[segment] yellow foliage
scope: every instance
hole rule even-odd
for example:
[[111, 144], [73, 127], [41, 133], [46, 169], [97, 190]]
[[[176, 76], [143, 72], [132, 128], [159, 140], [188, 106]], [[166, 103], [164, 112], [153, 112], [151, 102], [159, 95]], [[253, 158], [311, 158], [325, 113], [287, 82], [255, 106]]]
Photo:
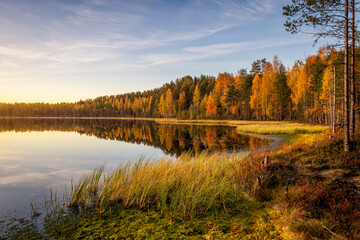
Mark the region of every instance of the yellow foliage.
[[217, 107], [214, 97], [212, 93], [210, 93], [210, 96], [209, 94], [208, 99], [206, 105], [206, 117], [213, 118], [217, 117], [216, 116]]
[[250, 105], [251, 109], [255, 110], [257, 114], [257, 118], [259, 119], [260, 118], [259, 114], [261, 107], [261, 90], [262, 80], [258, 74], [256, 74], [253, 80], [252, 91], [252, 93], [250, 99]]
[[331, 106], [330, 105], [326, 104], [331, 102], [333, 91], [333, 84], [334, 74], [331, 66], [328, 66], [325, 70], [324, 72], [322, 86], [322, 91], [320, 96], [320, 100], [323, 101], [325, 108], [325, 109], [330, 110], [327, 108]]

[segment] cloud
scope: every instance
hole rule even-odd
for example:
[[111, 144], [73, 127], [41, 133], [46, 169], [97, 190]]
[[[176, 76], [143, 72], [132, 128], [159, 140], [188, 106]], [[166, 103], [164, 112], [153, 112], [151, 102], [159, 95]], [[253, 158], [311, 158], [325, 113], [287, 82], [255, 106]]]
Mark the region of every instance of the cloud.
[[[230, 0], [222, 1], [192, 1], [183, 5], [178, 12], [168, 12], [160, 9], [161, 14], [149, 3], [142, 1], [134, 1], [130, 3], [122, 1], [86, 0], [79, 4], [56, 1], [48, 2], [43, 7], [48, 9], [48, 13], [41, 11], [36, 18], [31, 17], [34, 27], [39, 26], [36, 30], [37, 35], [32, 36], [28, 35], [26, 41], [14, 35], [15, 41], [0, 44], [0, 54], [26, 60], [44, 60], [51, 62], [74, 64], [72, 63], [90, 63], [113, 59], [121, 63], [130, 61], [129, 55], [136, 55], [139, 50], [150, 50], [165, 47], [183, 42], [189, 42], [207, 37], [229, 29], [246, 21], [250, 21], [272, 10], [272, 0], [265, 3], [259, 0], [235, 1]], [[12, 10], [15, 15], [22, 15], [36, 16], [37, 6], [26, 5], [14, 7], [9, 1], [1, 4]], [[26, 23], [15, 18], [11, 18], [10, 25], [16, 35]], [[167, 1], [158, 1], [160, 6], [167, 6]], [[173, 19], [167, 24], [157, 24], [161, 22], [165, 23], [169, 19]], [[234, 21], [240, 18], [244, 21]], [[38, 40], [40, 35], [45, 36]], [[50, 20], [44, 21], [44, 17]], [[159, 55], [153, 54], [153, 58]], [[184, 55], [182, 59], [188, 59]], [[177, 31], [181, 27], [181, 32]], [[13, 31], [9, 31], [10, 36]], [[192, 24], [188, 24], [190, 20]], [[12, 64], [16, 65], [16, 61]]]
[[218, 5], [219, 9], [219, 16], [224, 18], [228, 18], [241, 20], [247, 23], [251, 21], [258, 20], [264, 17], [265, 14], [272, 13], [278, 4], [278, 1], [274, 0], [247, 0], [243, 1], [225, 0], [213, 0]]
[[0, 177], [0, 186], [2, 185], [11, 184], [15, 184], [19, 183], [28, 182], [41, 181], [46, 179], [46, 175], [42, 173], [26, 173], [22, 174], [3, 177]]
[[[187, 41], [191, 41], [211, 35], [228, 28], [228, 26], [224, 26], [211, 29], [203, 29], [199, 31], [172, 34], [158, 33], [154, 33], [150, 36], [142, 39], [120, 35], [113, 35], [108, 38], [91, 39], [80, 41], [59, 41], [39, 42], [38, 45], [29, 47], [27, 46], [0, 46], [0, 55], [10, 56], [21, 59], [36, 60], [47, 60], [51, 62], [68, 63], [84, 63], [97, 62], [109, 59], [119, 59], [123, 56], [124, 62], [126, 62], [125, 57], [126, 53], [132, 50], [150, 49], [175, 42]], [[7, 67], [21, 67], [15, 62], [6, 62]], [[4, 68], [5, 63], [1, 64]]]
[[182, 48], [180, 53], [154, 54], [149, 54], [144, 56], [139, 59], [143, 64], [155, 65], [165, 64], [177, 62], [192, 61], [201, 59], [218, 57], [231, 54], [241, 53], [241, 52], [257, 50], [267, 48], [297, 44], [301, 43], [310, 42], [314, 40], [312, 39], [292, 40], [292, 41], [281, 39], [270, 39], [266, 40], [250, 41], [209, 45], [203, 46]]
[[36, 172], [32, 172], [24, 173], [8, 176], [0, 177], [0, 185], [16, 184], [30, 182], [34, 183], [37, 182], [49, 182], [56, 177], [57, 181], [58, 182], [54, 185], [60, 186], [59, 185], [63, 184], [64, 180], [69, 181], [67, 180], [71, 178], [80, 176], [86, 172], [85, 170], [73, 169], [65, 169], [61, 170], [56, 170], [45, 173]]
[[[257, 37], [265, 39], [263, 32], [270, 32], [262, 26], [262, 20], [275, 12], [284, 0], [203, 0], [181, 1], [155, 0], [156, 1], [138, 0], [129, 1], [123, 0], [89, 0], [67, 1], [58, 0], [40, 1], [22, 1], [2, 0], [0, 4], [0, 35], [0, 83], [4, 92], [17, 87], [13, 94], [8, 94], [6, 98], [12, 99], [21, 98], [31, 99], [34, 94], [46, 96], [45, 91], [36, 93], [29, 90], [29, 86], [54, 86], [60, 93], [65, 83], [77, 83], [73, 88], [73, 100], [77, 98], [76, 92], [90, 91], [85, 86], [94, 86], [100, 83], [130, 89], [134, 89], [146, 81], [156, 84], [155, 80], [172, 78], [182, 74], [192, 74], [189, 68], [176, 67], [176, 71], [162, 68], [162, 64], [182, 62], [193, 62], [211, 58], [217, 63], [216, 57], [226, 56], [234, 53], [273, 46], [271, 41], [250, 42], [246, 39]], [[204, 67], [197, 70], [205, 73], [213, 71]], [[100, 87], [96, 87], [91, 96], [96, 96]], [[252, 30], [253, 23], [258, 29]], [[133, 81], [129, 83], [129, 76]], [[256, 31], [256, 36], [251, 35]], [[273, 30], [273, 26], [268, 27]]]
[[260, 40], [240, 42], [231, 43], [217, 44], [210, 45], [197, 47], [191, 47], [183, 48], [183, 51], [187, 52], [196, 53], [206, 53], [211, 55], [228, 54], [232, 53], [237, 52], [252, 50], [256, 50], [258, 49], [272, 47], [289, 45], [311, 41], [311, 39], [295, 40], [290, 41], [286, 39], [268, 39], [266, 40]]
[[[21, 168], [22, 164], [19, 163], [15, 164], [14, 163], [10, 165], [8, 164], [7, 164], [4, 166], [1, 165], [3, 164], [0, 164], [2, 170], [6, 172], [13, 171], [16, 169]], [[8, 157], [10, 158], [6, 158], [6, 160], [17, 160], [20, 158], [16, 157], [12, 157], [14, 158]], [[1, 156], [0, 158], [0, 162], [2, 160]]]

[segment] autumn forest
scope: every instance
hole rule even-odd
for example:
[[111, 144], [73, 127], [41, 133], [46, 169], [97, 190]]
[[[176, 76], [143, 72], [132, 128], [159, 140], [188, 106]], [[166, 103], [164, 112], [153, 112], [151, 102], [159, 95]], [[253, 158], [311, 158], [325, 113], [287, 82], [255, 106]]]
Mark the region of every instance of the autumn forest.
[[[336, 50], [328, 46], [322, 46], [316, 55], [309, 56], [303, 61], [298, 61], [290, 68], [286, 68], [276, 55], [271, 62], [265, 59], [254, 61], [249, 72], [245, 69], [241, 69], [236, 73], [219, 73], [217, 77], [202, 75], [198, 77], [185, 76], [155, 89], [142, 92], [135, 92], [119, 95], [103, 96], [93, 99], [82, 100], [75, 103], [60, 103], [56, 104], [38, 103], [30, 103], [0, 104], [0, 116], [10, 117], [43, 117], [47, 116], [56, 117], [155, 117], [191, 119], [232, 119], [255, 120], [297, 120], [325, 124], [341, 124], [343, 116], [343, 92], [344, 54], [342, 50]], [[354, 74], [359, 75], [360, 66], [356, 65]], [[358, 98], [356, 102], [358, 107]]]

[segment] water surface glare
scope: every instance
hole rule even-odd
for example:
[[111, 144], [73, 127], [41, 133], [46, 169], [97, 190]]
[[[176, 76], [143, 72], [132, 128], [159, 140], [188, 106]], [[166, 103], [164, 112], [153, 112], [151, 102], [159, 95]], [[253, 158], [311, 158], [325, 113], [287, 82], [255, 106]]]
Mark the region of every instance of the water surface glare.
[[30, 119], [19, 119], [7, 120], [1, 119], [0, 125], [0, 216], [9, 213], [19, 216], [27, 216], [31, 213], [30, 203], [36, 203], [39, 207], [49, 195], [50, 188], [60, 191], [70, 184], [72, 178], [76, 181], [82, 174], [104, 163], [106, 171], [126, 162], [133, 162], [142, 157], [155, 159], [172, 156], [177, 158], [182, 152], [221, 151], [247, 151], [251, 149], [257, 149], [267, 144], [269, 140], [237, 134], [235, 128], [219, 126], [184, 125], [159, 124], [149, 121], [97, 120], [68, 120], [62, 119], [52, 120]]

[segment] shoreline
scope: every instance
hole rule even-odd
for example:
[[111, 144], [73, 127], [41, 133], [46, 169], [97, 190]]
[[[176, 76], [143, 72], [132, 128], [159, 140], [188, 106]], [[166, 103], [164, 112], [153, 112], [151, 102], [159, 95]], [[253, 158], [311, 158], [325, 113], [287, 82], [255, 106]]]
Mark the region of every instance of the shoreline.
[[[79, 237], [92, 237], [96, 238], [100, 236], [134, 238], [149, 236], [192, 239], [202, 239], [208, 237], [222, 238], [285, 239], [301, 239], [302, 235], [307, 239], [318, 236], [322, 239], [328, 239], [333, 232], [342, 237], [357, 236], [355, 219], [359, 217], [358, 213], [351, 210], [360, 206], [356, 198], [359, 189], [352, 185], [354, 177], [359, 175], [356, 157], [360, 150], [359, 146], [351, 153], [344, 155], [338, 150], [342, 149], [341, 136], [337, 134], [329, 141], [330, 132], [319, 134], [289, 134], [285, 145], [243, 158], [234, 158], [231, 162], [227, 156], [203, 155], [199, 159], [186, 157], [182, 160], [171, 162], [148, 163], [139, 161], [137, 170], [143, 174], [128, 174], [130, 169], [120, 169], [105, 177], [110, 182], [106, 184], [83, 181], [78, 182], [78, 190], [82, 191], [82, 186], [98, 186], [103, 193], [111, 193], [107, 186], [119, 187], [116, 183], [111, 183], [112, 179], [134, 179], [126, 183], [130, 185], [118, 190], [126, 192], [133, 187], [140, 195], [133, 195], [129, 191], [126, 196], [116, 195], [106, 197], [100, 192], [95, 197], [91, 193], [81, 192], [77, 195], [72, 192], [70, 196], [78, 196], [72, 204], [80, 212], [74, 213], [64, 205], [49, 215], [46, 231], [48, 235], [56, 238]], [[90, 197], [95, 205], [87, 209], [82, 197]], [[322, 205], [317, 199], [329, 199], [334, 205]], [[180, 200], [183, 193], [187, 194], [186, 199], [193, 199], [186, 205]], [[163, 185], [165, 187], [168, 200], [161, 201]], [[199, 204], [193, 213], [187, 209], [193, 204]], [[268, 164], [262, 163], [265, 155], [271, 160]], [[278, 145], [283, 141], [278, 137], [273, 144]], [[194, 186], [197, 190], [190, 193], [188, 186]], [[97, 205], [98, 199], [103, 200], [104, 205]], [[266, 135], [264, 137], [273, 139], [278, 136]], [[227, 198], [223, 198], [221, 193], [227, 191]], [[96, 176], [98, 169], [88, 176]], [[340, 216], [344, 216], [348, 219], [345, 223]], [[113, 197], [120, 198], [111, 204]], [[353, 141], [360, 142], [360, 135]], [[178, 208], [186, 209], [185, 215]], [[217, 197], [211, 196], [213, 191], [217, 193]], [[205, 195], [195, 196], [198, 191]], [[353, 159], [348, 166], [343, 164]], [[143, 184], [132, 185], [132, 181]], [[116, 172], [126, 175], [117, 176]], [[210, 202], [212, 207], [205, 208]], [[128, 197], [133, 200], [126, 203]], [[169, 179], [173, 182], [168, 187]], [[184, 179], [178, 183], [177, 178]], [[335, 221], [333, 226], [329, 221]]]
[[[294, 138], [298, 138], [303, 142], [313, 141], [308, 139], [308, 136], [297, 133], [296, 130], [300, 128], [299, 132], [311, 135], [315, 134], [315, 140], [316, 138], [316, 134], [323, 134], [331, 127], [327, 125], [322, 125], [305, 123], [301, 123], [289, 121], [273, 121], [229, 120], [199, 119], [192, 119], [194, 120], [187, 119], [165, 118], [145, 118], [123, 117], [0, 117], [0, 119], [32, 119], [55, 120], [102, 120], [149, 121], [155, 122], [159, 124], [189, 125], [216, 126], [222, 126], [235, 127], [238, 134], [254, 136], [254, 137], [270, 139], [272, 141], [267, 146], [265, 150], [270, 152], [279, 148], [284, 142], [288, 142]], [[261, 126], [261, 130], [259, 133], [258, 131]], [[314, 132], [311, 131], [315, 128]]]
[[274, 121], [270, 120], [268, 121], [246, 120], [226, 120], [204, 119], [197, 119], [193, 120], [187, 119], [165, 118], [145, 118], [123, 117], [0, 117], [0, 119], [51, 119], [78, 120], [118, 120], [141, 121], [153, 121], [160, 124], [170, 124], [193, 125], [210, 125], [229, 126], [237, 128], [237, 132], [242, 133], [251, 133], [265, 135], [293, 134], [310, 133], [320, 133], [325, 132], [330, 129], [330, 125], [324, 125], [307, 123], [303, 123], [291, 121]]

